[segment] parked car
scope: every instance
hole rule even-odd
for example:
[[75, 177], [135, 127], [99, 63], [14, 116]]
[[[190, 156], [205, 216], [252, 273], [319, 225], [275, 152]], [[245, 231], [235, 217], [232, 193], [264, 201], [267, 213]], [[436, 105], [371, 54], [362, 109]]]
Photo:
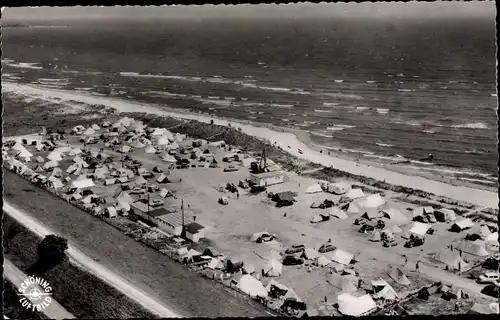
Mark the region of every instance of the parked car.
[[392, 247], [397, 246], [397, 242], [393, 239], [385, 239], [387, 240], [383, 241], [383, 246], [386, 247]]
[[336, 250], [336, 247], [333, 245], [329, 243], [326, 243], [321, 246], [318, 251], [320, 253], [324, 253]]
[[481, 275], [480, 274], [476, 282], [482, 284], [490, 283], [494, 283], [495, 281], [499, 281], [499, 274], [497, 273], [492, 272], [488, 272]]
[[304, 260], [293, 255], [288, 255], [284, 257], [282, 264], [285, 265], [300, 265], [304, 263]]
[[131, 194], [145, 194], [146, 192], [146, 190], [140, 187], [134, 187], [128, 192]]
[[364, 224], [358, 231], [358, 232], [363, 233], [365, 233], [373, 231], [375, 228], [373, 226], [366, 224]]
[[158, 207], [164, 205], [164, 202], [162, 200], [156, 199], [152, 199], [149, 203], [150, 206], [153, 207]]
[[412, 239], [411, 239], [404, 244], [404, 247], [408, 248], [415, 247], [423, 245], [423, 239], [418, 238], [414, 238]]
[[256, 241], [258, 243], [268, 242], [274, 240], [276, 236], [268, 234], [264, 234], [260, 236]]
[[228, 205], [228, 199], [224, 197], [223, 198], [219, 198], [218, 203], [224, 205]]
[[292, 246], [285, 250], [285, 254], [293, 254], [303, 252], [305, 251], [305, 246], [303, 245], [292, 245]]
[[254, 185], [256, 186], [252, 186], [250, 191], [252, 194], [256, 194], [262, 192], [266, 190], [266, 187], [264, 186], [260, 186]]
[[164, 172], [162, 171], [164, 170], [156, 166], [153, 168], [153, 172], [160, 173]]
[[243, 189], [247, 189], [248, 188], [248, 184], [244, 181], [240, 180], [238, 186]]
[[294, 203], [293, 201], [289, 200], [279, 200], [276, 205], [276, 207], [292, 206]]
[[153, 173], [149, 172], [146, 173], [141, 176], [144, 177], [146, 179], [154, 178], [155, 176]]

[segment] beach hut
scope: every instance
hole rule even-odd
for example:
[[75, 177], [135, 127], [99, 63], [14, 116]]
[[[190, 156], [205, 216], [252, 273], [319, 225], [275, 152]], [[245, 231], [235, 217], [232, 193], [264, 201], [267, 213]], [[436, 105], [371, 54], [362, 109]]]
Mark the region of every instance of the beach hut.
[[310, 186], [306, 189], [306, 193], [309, 194], [323, 192], [321, 186], [317, 183]]
[[271, 259], [266, 265], [263, 270], [265, 275], [269, 277], [277, 277], [281, 275], [282, 273], [282, 263], [274, 259]]

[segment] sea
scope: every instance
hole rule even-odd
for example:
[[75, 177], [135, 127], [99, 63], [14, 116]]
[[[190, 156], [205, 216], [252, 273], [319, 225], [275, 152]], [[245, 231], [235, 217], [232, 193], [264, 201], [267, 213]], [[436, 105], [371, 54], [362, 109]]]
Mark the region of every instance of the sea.
[[[2, 81], [36, 84], [41, 87], [74, 90], [96, 95], [117, 97], [246, 121], [298, 129], [308, 133], [312, 144], [325, 150], [340, 150], [372, 159], [407, 160], [424, 168], [445, 172], [453, 170], [473, 180], [497, 181], [497, 106], [495, 20], [460, 18], [414, 20], [347, 19], [305, 18], [190, 20], [165, 21], [155, 20], [81, 20], [23, 27], [2, 27]], [[430, 154], [434, 155], [432, 162], [424, 159]]]

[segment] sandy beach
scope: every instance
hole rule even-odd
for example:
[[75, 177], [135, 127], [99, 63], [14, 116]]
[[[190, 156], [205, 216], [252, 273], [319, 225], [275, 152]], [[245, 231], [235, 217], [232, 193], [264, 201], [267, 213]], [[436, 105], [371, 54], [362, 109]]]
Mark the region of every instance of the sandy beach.
[[41, 88], [31, 85], [4, 83], [3, 90], [24, 96], [28, 98], [39, 98], [59, 103], [80, 102], [90, 105], [102, 105], [120, 112], [139, 112], [188, 120], [194, 120], [206, 123], [214, 122], [214, 124], [241, 129], [242, 132], [274, 143], [293, 156], [302, 159], [328, 167], [332, 166], [337, 169], [354, 174], [372, 178], [392, 184], [421, 190], [439, 195], [485, 207], [498, 209], [498, 195], [494, 192], [462, 186], [454, 186], [446, 183], [417, 176], [392, 171], [385, 168], [377, 167], [359, 162], [345, 159], [331, 154], [330, 155], [322, 154], [303, 143], [296, 135], [290, 132], [280, 132], [264, 127], [240, 123], [236, 121], [216, 118], [204, 115], [167, 110], [163, 107], [142, 103], [127, 101], [120, 99], [92, 95], [78, 92]]

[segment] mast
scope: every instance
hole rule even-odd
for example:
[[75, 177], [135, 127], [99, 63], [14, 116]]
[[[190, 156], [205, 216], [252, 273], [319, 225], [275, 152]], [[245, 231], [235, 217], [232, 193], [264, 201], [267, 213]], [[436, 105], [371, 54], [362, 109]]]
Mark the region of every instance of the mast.
[[184, 210], [184, 203], [182, 198], [181, 201], [181, 205], [182, 221], [182, 226], [181, 237], [184, 237], [185, 233], [185, 227]]

